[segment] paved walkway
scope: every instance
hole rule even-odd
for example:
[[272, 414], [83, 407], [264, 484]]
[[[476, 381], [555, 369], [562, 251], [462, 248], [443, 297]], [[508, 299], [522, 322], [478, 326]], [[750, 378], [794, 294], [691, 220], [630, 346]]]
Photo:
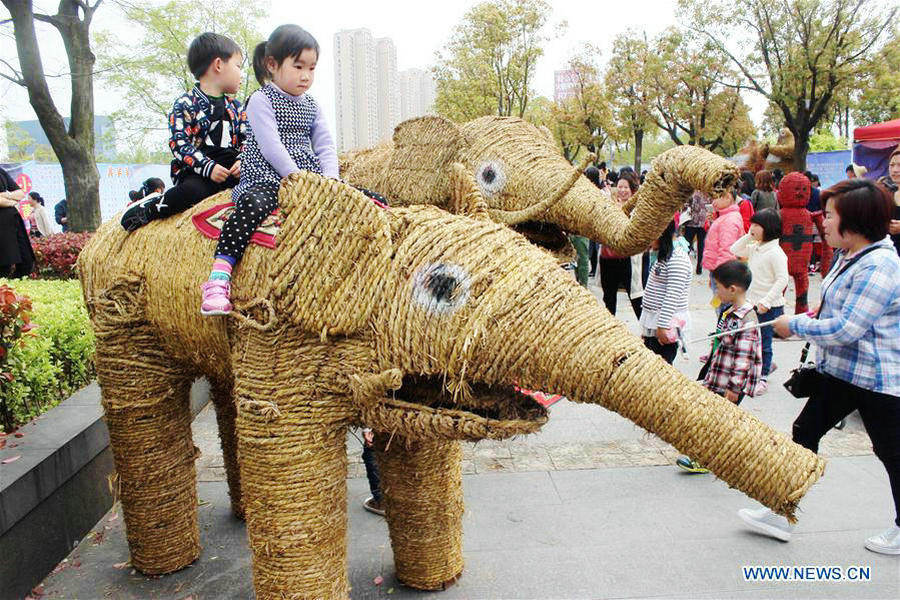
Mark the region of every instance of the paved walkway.
[[[823, 440], [822, 453], [830, 458], [826, 474], [801, 503], [800, 521], [793, 541], [787, 545], [749, 532], [735, 516], [736, 509], [756, 504], [709, 475], [690, 476], [671, 466], [677, 451], [617, 415], [599, 407], [562, 402], [552, 407], [550, 421], [539, 434], [509, 441], [467, 444], [464, 451], [466, 513], [464, 518], [466, 570], [456, 586], [437, 595], [406, 590], [395, 581], [387, 529], [382, 519], [363, 511], [360, 503], [368, 494], [358, 439], [348, 435], [349, 479], [349, 570], [354, 598], [713, 598], [900, 598], [900, 557], [885, 557], [864, 550], [862, 540], [890, 524], [893, 512], [887, 477], [856, 417], [841, 431], [834, 430]], [[195, 442], [203, 453], [198, 462], [202, 556], [192, 567], [163, 578], [144, 577], [127, 566], [128, 554], [119, 507], [114, 508], [44, 583], [45, 598], [165, 598], [178, 599], [247, 598], [253, 595], [244, 525], [230, 516], [214, 416], [208, 407], [194, 422]], [[781, 368], [772, 376], [768, 395], [745, 400], [742, 407], [779, 430], [787, 431], [804, 402], [791, 397], [780, 385], [796, 362], [801, 345], [795, 342], [776, 342], [775, 353]], [[868, 582], [746, 581], [741, 567], [755, 565], [869, 567]], [[705, 276], [696, 279], [692, 293], [695, 338], [715, 326]], [[689, 360], [676, 359], [676, 366], [693, 378], [699, 369], [700, 343]], [[628, 302], [620, 297], [619, 316], [637, 330]], [[812, 297], [817, 296], [819, 279], [814, 277]]]

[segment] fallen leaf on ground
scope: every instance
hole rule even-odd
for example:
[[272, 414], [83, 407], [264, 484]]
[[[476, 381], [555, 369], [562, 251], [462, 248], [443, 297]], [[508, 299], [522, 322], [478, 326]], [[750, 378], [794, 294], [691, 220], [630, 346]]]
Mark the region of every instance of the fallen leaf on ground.
[[112, 522], [118, 519], [119, 515], [116, 511], [108, 520], [108, 522]]
[[387, 594], [392, 594], [394, 592], [394, 588], [392, 587], [387, 590]]
[[373, 579], [373, 583], [377, 586], [382, 584], [384, 580], [383, 581], [383, 576], [379, 575]]
[[20, 432], [15, 432], [13, 437], [20, 438], [24, 437], [24, 434]]
[[0, 464], [8, 464], [13, 462], [21, 458], [21, 455], [17, 455], [0, 461]]
[[127, 567], [130, 566], [130, 561], [124, 561], [126, 562], [122, 562], [114, 564], [113, 567], [117, 569], [122, 569]]

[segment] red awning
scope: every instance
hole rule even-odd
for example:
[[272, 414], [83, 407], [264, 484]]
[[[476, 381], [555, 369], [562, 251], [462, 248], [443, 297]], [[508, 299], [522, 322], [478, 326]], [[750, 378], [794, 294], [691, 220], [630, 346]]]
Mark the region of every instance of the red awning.
[[900, 119], [895, 119], [886, 122], [855, 128], [853, 133], [854, 141], [858, 142], [867, 141], [900, 140]]

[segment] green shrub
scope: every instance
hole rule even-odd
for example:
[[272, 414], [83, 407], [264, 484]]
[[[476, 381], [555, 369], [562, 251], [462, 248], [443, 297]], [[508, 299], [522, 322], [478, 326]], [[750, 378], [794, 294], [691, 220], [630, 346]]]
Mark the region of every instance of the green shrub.
[[10, 348], [4, 370], [12, 373], [12, 381], [0, 379], [0, 395], [11, 408], [17, 422], [21, 423], [42, 413], [90, 381], [94, 374], [93, 360], [95, 340], [88, 318], [79, 281], [14, 280], [6, 282], [0, 279], [0, 284], [7, 283], [19, 294], [29, 297], [32, 305], [31, 320], [37, 326], [30, 335], [23, 338], [24, 343]]

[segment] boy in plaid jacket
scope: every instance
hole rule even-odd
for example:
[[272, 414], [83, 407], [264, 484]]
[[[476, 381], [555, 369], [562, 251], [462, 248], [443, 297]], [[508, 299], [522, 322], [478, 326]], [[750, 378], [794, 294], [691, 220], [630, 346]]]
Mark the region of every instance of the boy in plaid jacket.
[[[738, 405], [745, 396], [753, 396], [757, 393], [762, 371], [762, 347], [759, 327], [714, 338], [709, 358], [699, 375], [705, 387]], [[751, 271], [745, 263], [737, 260], [731, 260], [719, 265], [711, 274], [716, 283], [716, 295], [723, 305], [731, 305], [722, 312], [717, 324], [716, 334], [744, 328], [759, 323], [753, 304], [747, 301], [746, 294], [752, 279]], [[682, 455], [676, 462], [679, 467], [691, 473], [705, 473], [709, 471], [690, 458]]]

